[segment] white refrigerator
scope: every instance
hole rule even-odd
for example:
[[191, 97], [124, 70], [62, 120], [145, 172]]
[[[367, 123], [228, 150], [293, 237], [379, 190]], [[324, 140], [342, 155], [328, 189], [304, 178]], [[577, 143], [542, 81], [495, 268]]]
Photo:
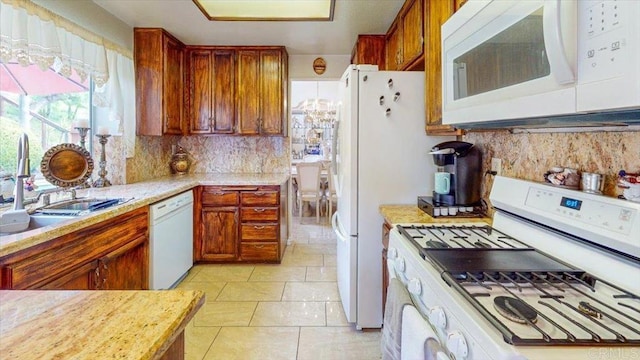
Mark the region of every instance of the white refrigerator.
[[382, 229], [383, 219], [379, 212], [379, 206], [383, 204], [417, 204], [417, 196], [430, 195], [433, 189], [435, 165], [428, 153], [433, 146], [441, 142], [453, 140], [453, 137], [430, 137], [425, 134], [425, 119], [424, 72], [378, 71], [375, 65], [350, 65], [341, 78], [337, 122], [334, 137], [332, 169], [338, 197], [336, 213], [332, 216], [332, 226], [337, 238], [337, 277], [339, 292], [347, 320], [358, 328], [380, 328], [382, 324]]

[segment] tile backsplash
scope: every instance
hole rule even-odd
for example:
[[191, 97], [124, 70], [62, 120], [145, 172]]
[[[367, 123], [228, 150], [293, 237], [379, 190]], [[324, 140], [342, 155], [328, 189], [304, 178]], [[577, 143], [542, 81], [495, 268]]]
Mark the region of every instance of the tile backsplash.
[[[628, 172], [640, 172], [640, 132], [599, 132], [577, 133], [527, 133], [513, 134], [507, 131], [494, 131], [492, 132], [472, 132], [465, 135], [463, 140], [475, 144], [483, 151], [483, 174], [490, 169], [491, 157], [502, 159], [502, 175], [533, 181], [544, 181], [543, 174], [552, 167], [557, 166], [574, 168], [582, 172], [592, 172], [604, 174], [604, 194], [608, 196], [618, 196], [623, 192], [615, 185], [617, 174], [622, 168]], [[484, 175], [483, 179], [482, 198], [488, 201], [489, 194], [493, 181], [491, 175]]]
[[189, 155], [191, 163], [189, 173], [287, 173], [290, 168], [290, 150], [289, 138], [284, 137], [236, 136], [165, 136], [161, 137], [139, 136], [136, 143], [135, 156], [126, 160], [126, 179], [127, 183], [137, 182], [171, 174], [170, 163], [172, 152], [172, 145], [181, 145]]

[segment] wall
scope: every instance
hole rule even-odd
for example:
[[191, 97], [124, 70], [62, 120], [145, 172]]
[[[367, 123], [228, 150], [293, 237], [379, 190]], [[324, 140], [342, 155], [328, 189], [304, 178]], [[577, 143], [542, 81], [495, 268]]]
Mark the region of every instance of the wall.
[[[339, 80], [347, 67], [350, 63], [350, 56], [346, 55], [289, 55], [289, 80]], [[321, 75], [317, 75], [313, 70], [313, 62], [317, 57], [322, 57], [326, 63], [326, 71]]]
[[[604, 194], [608, 196], [617, 196], [622, 193], [621, 189], [617, 188], [615, 182], [618, 171], [623, 169], [629, 172], [640, 172], [640, 132], [601, 132], [579, 133], [548, 133], [512, 134], [507, 131], [479, 132], [469, 133], [463, 137], [463, 141], [473, 143], [481, 149], [483, 154], [483, 173], [490, 169], [491, 158], [496, 157], [502, 159], [502, 174], [505, 176], [543, 182], [543, 174], [553, 166], [571, 167], [580, 171], [601, 173], [605, 176]], [[488, 202], [488, 197], [493, 181], [491, 175], [485, 175], [482, 190], [483, 198]]]

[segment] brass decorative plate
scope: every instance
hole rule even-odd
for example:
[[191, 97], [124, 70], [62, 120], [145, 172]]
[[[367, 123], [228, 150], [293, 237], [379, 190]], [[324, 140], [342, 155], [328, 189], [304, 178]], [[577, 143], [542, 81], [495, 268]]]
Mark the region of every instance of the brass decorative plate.
[[45, 153], [41, 162], [41, 171], [46, 180], [52, 184], [61, 187], [72, 187], [84, 184], [91, 175], [93, 170], [94, 164], [90, 154], [86, 149], [78, 145], [69, 143], [62, 143], [51, 148]]

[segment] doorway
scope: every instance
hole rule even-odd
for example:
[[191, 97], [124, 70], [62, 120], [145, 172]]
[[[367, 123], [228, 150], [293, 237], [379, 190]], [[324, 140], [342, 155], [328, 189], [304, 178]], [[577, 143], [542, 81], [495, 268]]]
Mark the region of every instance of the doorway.
[[[328, 222], [333, 209], [325, 209], [328, 199], [331, 195], [329, 191], [328, 180], [336, 115], [336, 105], [338, 101], [338, 91], [339, 81], [291, 81], [291, 100], [290, 129], [291, 147], [290, 162], [292, 169], [292, 197], [289, 212], [292, 216], [292, 221], [299, 223], [311, 223], [316, 224], [316, 210], [321, 213], [321, 222]], [[319, 189], [322, 193], [322, 199], [317, 209], [314, 202], [303, 202], [302, 212], [298, 207], [296, 165], [301, 162], [322, 162], [324, 176]]]

